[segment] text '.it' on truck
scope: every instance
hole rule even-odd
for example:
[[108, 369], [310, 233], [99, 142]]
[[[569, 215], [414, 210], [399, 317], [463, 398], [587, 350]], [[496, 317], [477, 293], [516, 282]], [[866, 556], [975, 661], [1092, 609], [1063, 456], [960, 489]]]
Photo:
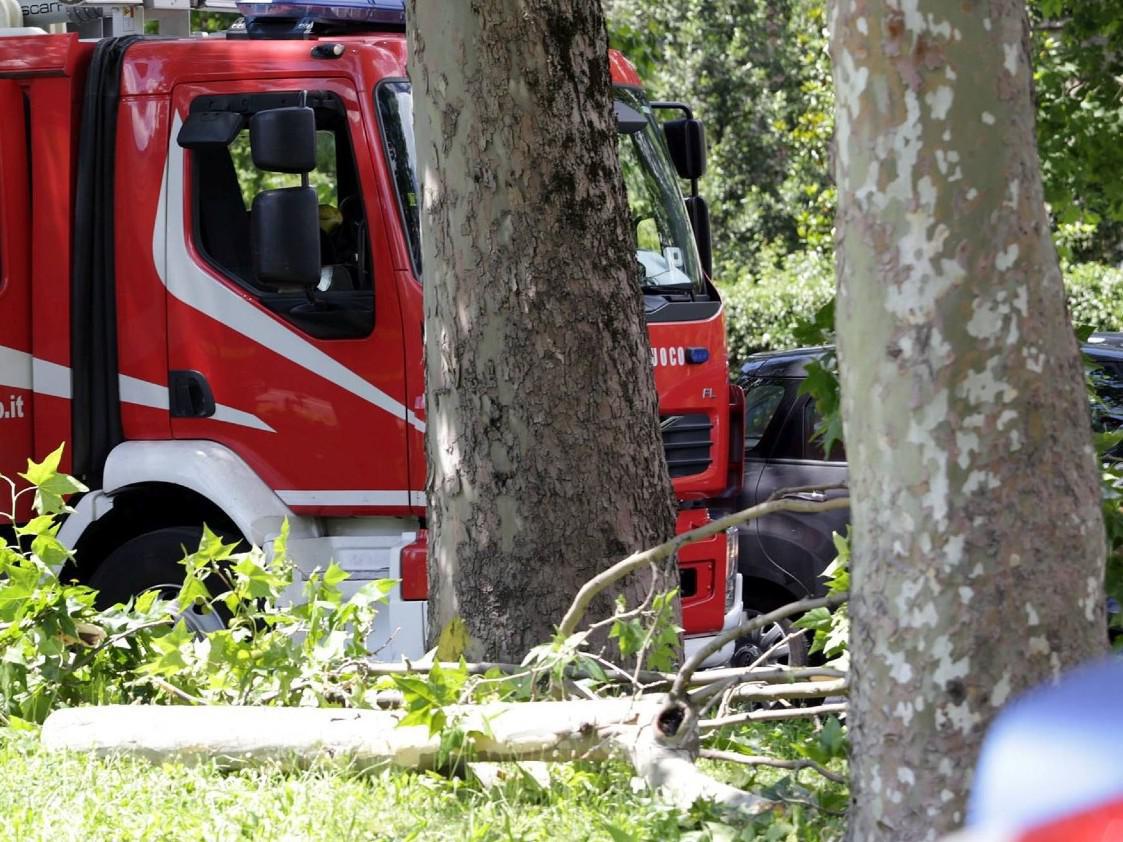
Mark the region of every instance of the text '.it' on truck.
[[[333, 559], [349, 573], [352, 587], [378, 577], [401, 580], [378, 617], [381, 657], [419, 656], [424, 651], [426, 579], [423, 344], [418, 202], [403, 0], [238, 4], [229, 30], [204, 37], [189, 34], [189, 10], [179, 0], [34, 6], [17, 15], [1, 0], [9, 20], [0, 37], [0, 472], [11, 477], [65, 441], [68, 470], [89, 485], [59, 532], [78, 560], [65, 574], [91, 584], [106, 605], [154, 587], [174, 594], [182, 579], [182, 547], [196, 546], [204, 523], [222, 536], [268, 547], [287, 518], [290, 555], [304, 576]], [[615, 51], [611, 56], [621, 161], [637, 231], [641, 281], [668, 465], [680, 504], [679, 532], [707, 523], [711, 505], [735, 497], [741, 474], [741, 391], [729, 385], [721, 301], [708, 276], [710, 224], [696, 185], [706, 162], [702, 126], [682, 103], [649, 103], [633, 67]], [[682, 602], [688, 652], [741, 618], [735, 538], [724, 534], [681, 550]], [[184, 617], [199, 629], [221, 620], [187, 609]], [[145, 21], [158, 21], [160, 37], [143, 37]], [[692, 196], [683, 199], [678, 179], [689, 180]]]

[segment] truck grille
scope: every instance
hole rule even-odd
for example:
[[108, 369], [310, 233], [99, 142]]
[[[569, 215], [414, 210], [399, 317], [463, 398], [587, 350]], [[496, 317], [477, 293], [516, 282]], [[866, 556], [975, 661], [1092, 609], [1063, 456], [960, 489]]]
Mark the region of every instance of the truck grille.
[[706, 414], [690, 414], [661, 416], [661, 429], [665, 455], [671, 479], [688, 476], [703, 472], [710, 467], [712, 445], [710, 420]]

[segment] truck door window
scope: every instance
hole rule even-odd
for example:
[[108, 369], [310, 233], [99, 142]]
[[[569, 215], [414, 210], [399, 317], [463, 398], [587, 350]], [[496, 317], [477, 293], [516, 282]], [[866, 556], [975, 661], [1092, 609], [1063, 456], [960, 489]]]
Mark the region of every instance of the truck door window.
[[[332, 94], [317, 93], [309, 100], [316, 114], [316, 168], [309, 175], [309, 184], [315, 188], [320, 202], [321, 283], [308, 293], [277, 289], [254, 278], [250, 256], [250, 207], [255, 196], [263, 190], [300, 185], [300, 176], [258, 170], [252, 162], [248, 128], [243, 128], [226, 147], [219, 144], [190, 149], [192, 177], [193, 234], [195, 245], [210, 265], [258, 297], [264, 306], [313, 336], [326, 339], [358, 338], [369, 334], [373, 328], [373, 274], [365, 214], [349, 134], [346, 111], [341, 101]], [[239, 110], [247, 119], [257, 111], [279, 106], [282, 93], [241, 96], [207, 96], [191, 106], [207, 110]]]
[[[637, 262], [643, 267], [642, 284], [645, 292], [668, 293], [676, 291], [705, 296], [706, 290], [692, 230], [662, 133], [641, 92], [617, 86], [615, 98], [647, 118], [648, 125], [641, 130], [619, 136], [618, 151], [631, 213], [637, 236]], [[386, 153], [397, 192], [401, 217], [416, 272], [420, 278], [419, 196], [416, 175], [417, 168], [412, 116], [412, 97], [409, 83], [404, 81], [383, 81], [374, 92], [382, 129]]]

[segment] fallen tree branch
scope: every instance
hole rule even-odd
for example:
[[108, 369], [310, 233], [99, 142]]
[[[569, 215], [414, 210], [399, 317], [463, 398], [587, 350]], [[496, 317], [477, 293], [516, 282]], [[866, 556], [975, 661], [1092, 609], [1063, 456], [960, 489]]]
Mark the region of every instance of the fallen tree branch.
[[796, 771], [806, 768], [812, 769], [822, 776], [836, 783], [844, 784], [848, 781], [843, 775], [833, 772], [815, 761], [808, 759], [788, 760], [763, 756], [754, 756], [712, 749], [701, 749], [700, 757], [708, 759], [730, 762], [751, 766], [764, 766]]
[[808, 699], [847, 695], [849, 688], [847, 678], [830, 682], [815, 682], [787, 685], [742, 685], [731, 688], [728, 692], [732, 700], [745, 701], [767, 701]]
[[681, 668], [677, 674], [670, 692], [672, 697], [680, 698], [688, 685], [694, 672], [698, 670], [707, 658], [719, 651], [728, 643], [761, 628], [793, 615], [801, 614], [819, 607], [833, 608], [845, 602], [848, 597], [848, 593], [840, 593], [821, 598], [804, 600], [788, 604], [766, 614], [757, 615], [744, 621], [737, 627], [726, 631], [712, 638], [692, 655]]
[[[592, 601], [597, 595], [624, 577], [650, 564], [655, 564], [668, 558], [682, 546], [693, 541], [707, 538], [766, 515], [778, 512], [812, 513], [836, 510], [849, 507], [849, 497], [841, 497], [822, 501], [810, 501], [794, 499], [774, 499], [750, 508], [712, 521], [698, 528], [682, 534], [653, 548], [634, 553], [586, 582], [580, 589], [558, 627], [558, 633], [565, 637], [573, 634]], [[826, 490], [840, 486], [808, 487], [804, 490]]]
[[796, 637], [806, 636], [810, 629], [802, 628], [793, 631], [786, 635], [763, 652], [747, 667], [750, 669], [764, 665], [773, 654], [786, 645], [790, 644]]
[[[764, 683], [793, 683], [806, 680], [845, 678], [846, 672], [828, 667], [807, 667], [764, 666], [754, 667], [721, 668], [697, 671], [690, 677], [689, 686], [699, 686], [732, 678]], [[366, 675], [423, 675], [429, 672], [435, 662], [383, 663], [356, 661], [335, 670], [340, 673], [350, 666], [359, 667]], [[496, 662], [481, 662], [464, 664], [469, 675], [480, 676], [492, 670], [506, 676], [527, 674], [531, 669], [520, 664]], [[650, 691], [669, 687], [677, 677], [675, 673], [644, 670], [639, 675], [640, 682]], [[566, 669], [566, 676], [573, 679], [594, 678], [592, 674], [577, 667], [571, 667]], [[609, 683], [632, 684], [632, 677], [620, 670], [619, 674], [609, 676]], [[456, 672], [462, 668], [459, 662], [436, 662], [440, 669]]]
[[[441, 734], [430, 735], [427, 726], [398, 727], [403, 711], [243, 706], [200, 706], [117, 705], [63, 709], [50, 715], [43, 727], [42, 740], [47, 749], [90, 751], [99, 755], [128, 754], [159, 762], [174, 759], [186, 764], [214, 758], [220, 765], [233, 768], [272, 760], [284, 768], [299, 768], [323, 757], [344, 760], [362, 767], [390, 764], [406, 768], [428, 769], [437, 766]], [[622, 726], [638, 726], [641, 716], [653, 717], [662, 707], [661, 699], [650, 697], [638, 703], [630, 699], [612, 699], [593, 702], [518, 702], [444, 708], [447, 718], [467, 732], [475, 732], [473, 761], [606, 759], [614, 754], [608, 735]]]
[[[689, 680], [689, 686], [697, 686], [722, 681], [726, 679], [733, 678], [762, 683], [794, 683], [805, 680], [832, 680], [847, 677], [847, 672], [829, 667], [800, 667], [771, 666], [767, 667], [748, 667], [722, 668], [697, 671]], [[665, 674], [667, 681], [673, 681], [676, 676], [672, 674]]]
[[[47, 750], [87, 751], [100, 755], [130, 755], [161, 763], [171, 760], [189, 764], [210, 760], [230, 769], [270, 761], [284, 768], [301, 768], [326, 759], [362, 769], [391, 764], [402, 768], [433, 769], [441, 762], [441, 737], [422, 725], [399, 727], [402, 712], [316, 708], [120, 705], [63, 709], [50, 714], [40, 736]], [[651, 788], [682, 808], [701, 798], [711, 800], [722, 810], [752, 814], [771, 807], [772, 802], [710, 778], [693, 764], [697, 751], [697, 719], [693, 711], [660, 695], [591, 701], [495, 703], [444, 708], [449, 721], [472, 737], [466, 760], [489, 762], [528, 760], [627, 760]]]
[[810, 717], [829, 714], [844, 714], [848, 707], [845, 702], [806, 707], [775, 710], [776, 709], [752, 711], [709, 720], [703, 720], [699, 722], [699, 728], [703, 730], [711, 730], [725, 726], [750, 722], [784, 720]]

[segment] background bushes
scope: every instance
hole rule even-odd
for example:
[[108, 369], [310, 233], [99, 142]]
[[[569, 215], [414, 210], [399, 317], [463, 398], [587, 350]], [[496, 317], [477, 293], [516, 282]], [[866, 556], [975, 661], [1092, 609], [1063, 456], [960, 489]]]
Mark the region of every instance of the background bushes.
[[[758, 277], [747, 276], [723, 288], [730, 358], [735, 364], [757, 351], [791, 348], [799, 345], [794, 332], [799, 323], [812, 320], [817, 310], [834, 295], [834, 270], [831, 258], [816, 251], [804, 251], [783, 256], [775, 268], [763, 269]], [[1123, 269], [1095, 263], [1083, 263], [1065, 267], [1065, 282], [1070, 313], [1074, 325], [1087, 325], [1102, 331], [1123, 331]]]

